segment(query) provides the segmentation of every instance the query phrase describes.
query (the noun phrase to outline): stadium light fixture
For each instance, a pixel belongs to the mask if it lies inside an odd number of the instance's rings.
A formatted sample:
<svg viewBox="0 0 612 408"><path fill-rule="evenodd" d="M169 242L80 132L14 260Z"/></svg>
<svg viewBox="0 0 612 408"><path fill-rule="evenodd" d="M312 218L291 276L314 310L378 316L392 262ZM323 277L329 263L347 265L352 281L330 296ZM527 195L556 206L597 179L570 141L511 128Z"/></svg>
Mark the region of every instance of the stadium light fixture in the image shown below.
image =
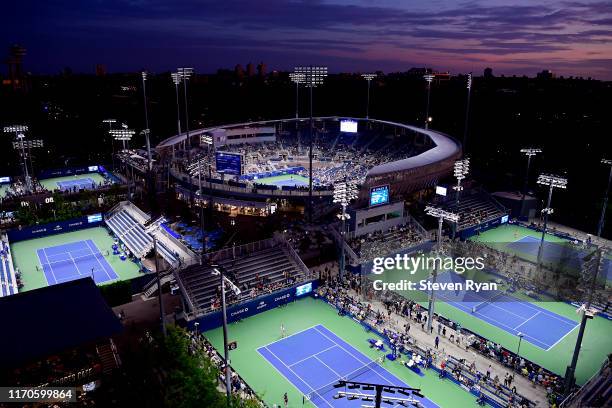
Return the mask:
<svg viewBox="0 0 612 408"><path fill-rule="evenodd" d="M527 193L529 180L529 174L531 163L532 158L538 154L542 153L542 150L538 148L524 148L519 151L527 157L527 167L525 175L524 185L522 194L521 205L521 217L524 211L524 206L525 198Z"/></svg>
<svg viewBox="0 0 612 408"><path fill-rule="evenodd" d="M299 85L305 83L305 74L300 72L291 72L290 74L289 72L289 77L292 82L295 83L296 88L296 111L295 116L297 120L299 117Z"/></svg>
<svg viewBox="0 0 612 408"><path fill-rule="evenodd" d="M150 142L150 132L148 111L148 107L146 89L146 83L148 76L148 71L141 71L142 82L143 100L145 120L145 129L140 133L145 136L148 159L148 171L150 172L152 169L152 160ZM147 176L150 177L150 175Z"/></svg>
<svg viewBox="0 0 612 408"><path fill-rule="evenodd" d="M366 119L369 119L369 114L370 94L370 89L371 81L378 76L377 75L376 73L365 73L367 74L362 74L361 77L364 78L367 82L367 94L366 115Z"/></svg>
<svg viewBox="0 0 612 408"><path fill-rule="evenodd" d="M440 252L442 245L442 225L445 220L452 223L458 223L460 216L457 214L432 206L426 206L425 213L430 216L434 217L438 219L437 251ZM435 301L435 291L431 290L429 298L429 304L427 328L427 333L431 332L432 324L432 320L434 315ZM437 279L437 269L434 264L434 269L432 273L432 283L435 283Z"/></svg>
<svg viewBox="0 0 612 408"><path fill-rule="evenodd" d="M607 208L609 191L612 180L612 160L608 159L602 159L600 163L610 168L609 173L607 185L604 194L604 196L600 218L598 223L597 232L597 237L601 237L605 221L605 215Z"/></svg>
<svg viewBox="0 0 612 408"><path fill-rule="evenodd" d="M211 264L212 270L211 272L213 276L220 276L222 310L222 314L224 347L225 373L225 381L227 401L229 405L231 398L231 373L229 356L228 337L227 315L226 292L226 282L237 297L242 292L234 283L225 276L225 269L219 265Z"/></svg>
<svg viewBox="0 0 612 408"><path fill-rule="evenodd" d="M108 132L113 136L114 140L121 141L123 145L123 151L126 151L128 147L128 143L132 138L135 134L135 131L127 128L127 125L122 123L121 128L117 129L112 129ZM130 170L126 168L128 191L128 199L131 199L131 185Z"/></svg>
<svg viewBox="0 0 612 408"><path fill-rule="evenodd" d="M471 95L472 84L473 80L472 74L471 72L467 74L466 84L467 96L464 127L463 144L463 150L464 154L467 153L467 142L468 138L469 120L470 109Z"/></svg>
<svg viewBox="0 0 612 408"><path fill-rule="evenodd" d="M551 205L553 188L567 189L567 180L565 177L548 174L542 174L538 177L537 184L543 185L549 187L547 205L542 211L544 217L544 221L540 243L538 250L537 262L538 273L541 268L543 249L548 219L549 215L553 213Z"/></svg>
<svg viewBox="0 0 612 408"><path fill-rule="evenodd" d="M345 267L345 248L346 220L350 219L350 215L346 213L346 209L351 201L357 198L357 188L354 182L346 180L334 184L333 202L341 205L342 212L338 216L341 221L341 233L342 241L340 244L339 277L342 283Z"/></svg>
<svg viewBox="0 0 612 408"><path fill-rule="evenodd" d="M181 77L178 72L172 72L171 75L172 81L175 87L176 100L177 118L177 135L181 135L181 119L180 108L179 89L179 85L180 85L182 81ZM173 154L174 152L174 147L173 149Z"/></svg>
<svg viewBox="0 0 612 408"><path fill-rule="evenodd" d="M347 385L347 389L361 388L361 390L375 390L375 394L368 394L357 391L338 391L332 398L337 399L345 398L352 400L361 399L362 401L375 402L375 405L361 405L365 407L380 408L382 402L389 405L394 404L404 406L411 404L416 406L420 403L413 397L417 395L424 398L419 389L415 388L381 384L368 383L362 382L346 381L341 385ZM396 391L406 396L406 397L383 395L383 393L395 393ZM338 388L335 384L333 388Z"/></svg>
<svg viewBox="0 0 612 408"><path fill-rule="evenodd" d="M310 98L310 124L309 147L309 192L308 215L309 222L312 222L313 202L313 166L312 168L313 156L314 130L313 109L313 88L323 84L328 72L327 67L321 66L304 66L300 67L295 67L294 72L304 76L304 85L309 88Z"/></svg>
<svg viewBox="0 0 612 408"><path fill-rule="evenodd" d="M429 114L430 106L430 104L431 84L435 77L435 75L431 74L427 74L423 76L423 77L427 84L427 96L425 120L425 129L429 129L429 123L431 122L431 118Z"/></svg>
<svg viewBox="0 0 612 408"><path fill-rule="evenodd" d="M189 128L189 115L187 91L189 79L190 79L194 72L193 68L187 67L182 67L177 69L178 76L183 84L184 103L185 117L185 125L186 135L185 144L187 151L188 162L191 162L191 144ZM190 174L189 176L188 182L189 184L189 192L190 204L193 205L194 201L192 190L192 182Z"/></svg>
<svg viewBox="0 0 612 408"><path fill-rule="evenodd" d="M38 139L34 140L27 140L25 134L29 129L27 125L16 124L3 127L3 133L13 133L15 136L15 140L12 144L13 148L19 152L22 159L23 173L25 185L28 192L32 192L32 182L29 169L28 168L28 158L29 158L32 176L34 174L30 150L32 148L43 147L43 141Z"/></svg>

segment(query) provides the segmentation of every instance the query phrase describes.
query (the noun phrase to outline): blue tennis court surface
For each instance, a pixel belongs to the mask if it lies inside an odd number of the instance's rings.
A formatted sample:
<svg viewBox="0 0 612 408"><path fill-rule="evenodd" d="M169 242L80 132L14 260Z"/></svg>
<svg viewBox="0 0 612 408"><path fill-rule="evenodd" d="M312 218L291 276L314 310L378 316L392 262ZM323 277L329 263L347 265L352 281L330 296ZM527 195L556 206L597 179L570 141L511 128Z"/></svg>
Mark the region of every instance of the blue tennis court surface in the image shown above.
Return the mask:
<svg viewBox="0 0 612 408"><path fill-rule="evenodd" d="M259 348L258 352L304 395L309 397L312 404L317 407L348 408L360 407L363 402L359 399L352 400L332 398L338 392L345 389L332 387L341 379L372 383L409 387L406 383L396 377L379 364L372 361L366 356L344 341L322 325L318 325ZM426 407L437 407L437 405L428 399L413 397ZM373 395L374 391L354 390L360 393Z"/></svg>
<svg viewBox="0 0 612 408"><path fill-rule="evenodd" d="M75 242L38 249L37 254L45 276L49 285L60 283L77 279L88 276L93 278L97 284L117 279L118 276L109 264L92 240L82 240Z"/></svg>
<svg viewBox="0 0 612 408"><path fill-rule="evenodd" d="M95 188L95 181L90 178L76 178L78 179L63 181L58 181L57 183L59 187L62 191L72 190L76 187L77 190L84 189L91 189Z"/></svg>
<svg viewBox="0 0 612 408"><path fill-rule="evenodd" d="M454 307L474 316L513 335L523 334L525 340L536 346L545 350L549 350L576 327L578 323L526 301L514 297L499 291L476 292L472 290L439 290L435 292L438 298ZM447 271L438 275L438 282L452 282L461 283L465 286L465 279L457 273ZM474 307L478 308L474 312Z"/></svg>

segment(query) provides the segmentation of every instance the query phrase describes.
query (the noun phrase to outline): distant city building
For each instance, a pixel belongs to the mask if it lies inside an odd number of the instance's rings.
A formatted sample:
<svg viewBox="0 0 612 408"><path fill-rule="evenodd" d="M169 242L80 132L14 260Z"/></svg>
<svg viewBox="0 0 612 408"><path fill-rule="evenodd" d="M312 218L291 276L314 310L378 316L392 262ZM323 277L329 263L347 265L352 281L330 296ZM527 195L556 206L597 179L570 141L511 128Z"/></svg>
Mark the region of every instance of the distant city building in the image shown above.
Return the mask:
<svg viewBox="0 0 612 408"><path fill-rule="evenodd" d="M239 79L241 79L244 77L245 73L244 69L241 64L237 64L234 69L235 76Z"/></svg>
<svg viewBox="0 0 612 408"><path fill-rule="evenodd" d="M493 72L492 68L488 67L484 69L484 78L493 78Z"/></svg>
<svg viewBox="0 0 612 408"><path fill-rule="evenodd" d="M98 77L102 77L106 75L107 73L107 69L105 65L101 64L96 64L95 69L95 75Z"/></svg>
<svg viewBox="0 0 612 408"><path fill-rule="evenodd" d="M6 61L8 68L8 78L3 80L3 85L10 87L15 91L29 91L29 82L23 69L23 58L27 52L25 48L18 45L14 45L9 48L9 55Z"/></svg>
<svg viewBox="0 0 612 408"><path fill-rule="evenodd" d="M249 62L246 67L246 72L247 76L254 76L255 74L255 65L250 62Z"/></svg>
<svg viewBox="0 0 612 408"><path fill-rule="evenodd" d="M552 71L548 70L544 70L538 73L537 73L536 77L539 79L552 79L556 77L554 73Z"/></svg>
<svg viewBox="0 0 612 408"><path fill-rule="evenodd" d="M257 72L258 76L263 77L266 75L267 69L267 65L262 62L260 62L257 66Z"/></svg>

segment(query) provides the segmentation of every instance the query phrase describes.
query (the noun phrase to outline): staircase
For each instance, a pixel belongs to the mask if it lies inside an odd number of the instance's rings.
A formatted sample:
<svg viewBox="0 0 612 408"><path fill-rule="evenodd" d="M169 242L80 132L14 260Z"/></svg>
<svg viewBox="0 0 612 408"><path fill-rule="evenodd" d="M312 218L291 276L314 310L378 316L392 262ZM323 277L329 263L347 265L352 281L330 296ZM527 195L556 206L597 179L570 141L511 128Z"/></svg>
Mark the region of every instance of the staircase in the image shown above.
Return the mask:
<svg viewBox="0 0 612 408"><path fill-rule="evenodd" d="M115 369L120 367L121 364L120 359L115 346L113 342L109 339L108 343L104 343L96 346L96 350L101 362L102 366L102 370L105 375L110 375Z"/></svg>

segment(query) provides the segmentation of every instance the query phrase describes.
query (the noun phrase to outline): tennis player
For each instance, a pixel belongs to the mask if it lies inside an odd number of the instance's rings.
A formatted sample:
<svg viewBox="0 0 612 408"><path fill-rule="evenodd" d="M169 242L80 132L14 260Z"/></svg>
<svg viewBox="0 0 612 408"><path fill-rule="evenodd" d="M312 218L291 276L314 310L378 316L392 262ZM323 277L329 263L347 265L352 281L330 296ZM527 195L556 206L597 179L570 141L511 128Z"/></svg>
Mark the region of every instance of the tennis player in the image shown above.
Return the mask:
<svg viewBox="0 0 612 408"><path fill-rule="evenodd" d="M281 323L280 328L281 338L285 338L286 336L286 329L283 323Z"/></svg>

